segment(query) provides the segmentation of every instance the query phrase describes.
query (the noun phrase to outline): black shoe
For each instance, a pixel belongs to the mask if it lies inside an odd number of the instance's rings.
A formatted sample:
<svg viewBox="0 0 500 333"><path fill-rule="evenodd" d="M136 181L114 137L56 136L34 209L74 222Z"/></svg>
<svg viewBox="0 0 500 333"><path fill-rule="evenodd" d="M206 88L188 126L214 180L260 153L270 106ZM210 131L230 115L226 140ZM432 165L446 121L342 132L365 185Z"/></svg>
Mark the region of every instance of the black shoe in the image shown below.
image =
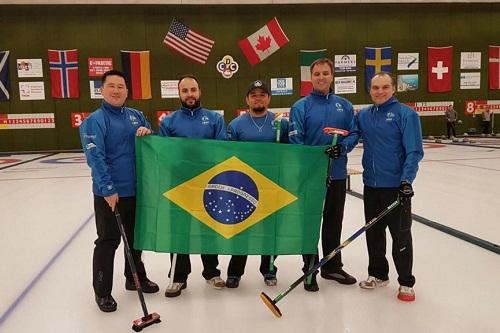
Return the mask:
<svg viewBox="0 0 500 333"><path fill-rule="evenodd" d="M95 300L100 310L104 312L112 312L116 311L117 307L117 303L111 295L103 297L98 297L100 296L95 295Z"/></svg>
<svg viewBox="0 0 500 333"><path fill-rule="evenodd" d="M159 286L155 283L151 281L147 278L143 278L145 279L140 280L141 287L143 292L146 293L155 293L159 291ZM126 290L137 290L134 281L132 280L127 279L125 285Z"/></svg>
<svg viewBox="0 0 500 333"><path fill-rule="evenodd" d="M312 283L307 284L307 277L304 281L304 289L307 291L311 292L315 292L319 291L319 287L317 283L316 276L317 275L312 275L311 282Z"/></svg>
<svg viewBox="0 0 500 333"><path fill-rule="evenodd" d="M229 288L238 288L240 279L239 277L231 276L227 278L226 283L226 287Z"/></svg>
<svg viewBox="0 0 500 333"><path fill-rule="evenodd" d="M341 284L350 285L357 283L356 278L355 278L343 270L343 269L339 268L331 272L321 272L321 277L328 280L334 280Z"/></svg>

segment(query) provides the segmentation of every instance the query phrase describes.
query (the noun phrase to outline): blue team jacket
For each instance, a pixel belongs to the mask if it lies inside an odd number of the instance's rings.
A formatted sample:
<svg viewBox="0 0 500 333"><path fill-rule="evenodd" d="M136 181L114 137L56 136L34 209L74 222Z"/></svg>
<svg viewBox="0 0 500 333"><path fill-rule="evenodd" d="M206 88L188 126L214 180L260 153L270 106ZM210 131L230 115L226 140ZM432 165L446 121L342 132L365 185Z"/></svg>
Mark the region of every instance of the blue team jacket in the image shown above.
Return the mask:
<svg viewBox="0 0 500 333"><path fill-rule="evenodd" d="M297 101L291 108L290 121L290 130L289 135L290 143L319 146L327 146L332 144L332 136L323 133L324 127L332 127L347 130L351 133L346 137L339 136L337 142L343 146L341 157L333 162L333 167L330 171L330 176L335 180L342 180L347 178L347 153L351 151L357 144L358 136L355 130L354 112L352 104L347 100L332 93L323 94L313 91L307 96ZM325 157L325 166L328 160Z"/></svg>
<svg viewBox="0 0 500 333"><path fill-rule="evenodd" d="M91 169L93 185L93 193L99 196L107 196L117 193L120 197L135 196L136 184L135 159L135 135L137 128L142 127L152 128L140 111L126 107L114 107L103 100L101 107L91 114L81 125L79 129L82 146L89 166Z"/></svg>
<svg viewBox="0 0 500 333"><path fill-rule="evenodd" d="M362 162L363 168L363 181L366 186L380 188L392 188L399 187L402 180L411 183L415 179L418 168L418 163L423 157L422 137L419 116L413 109L399 102L396 98L393 97L381 105L373 105L362 110L356 117L356 122L363 141L364 150Z"/></svg>
<svg viewBox="0 0 500 333"><path fill-rule="evenodd" d="M224 123L224 118L219 114L213 111L211 111L200 106L193 110L183 107L182 107L163 119L160 124L160 136L179 137L206 139L211 139L226 140L226 135Z"/></svg>
<svg viewBox="0 0 500 333"><path fill-rule="evenodd" d="M252 141L275 142L277 141L277 128L275 120L274 122L275 114L268 110L267 116L259 117L251 117L250 113L245 113L234 119L228 124L227 131L227 136L229 140L236 141ZM288 143L288 121L283 118L280 121L280 135L279 142L284 143Z"/></svg>

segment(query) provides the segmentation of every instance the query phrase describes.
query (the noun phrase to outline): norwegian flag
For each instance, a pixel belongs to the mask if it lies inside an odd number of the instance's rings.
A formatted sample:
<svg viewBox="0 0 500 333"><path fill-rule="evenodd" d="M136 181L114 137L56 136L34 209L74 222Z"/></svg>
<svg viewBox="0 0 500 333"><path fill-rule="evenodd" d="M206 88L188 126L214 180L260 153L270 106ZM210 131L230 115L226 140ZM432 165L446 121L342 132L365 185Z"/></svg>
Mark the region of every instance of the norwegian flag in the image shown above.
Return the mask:
<svg viewBox="0 0 500 333"><path fill-rule="evenodd" d="M79 98L78 64L78 58L77 49L69 50L52 50L48 49L48 54L50 73L52 85L52 98Z"/></svg>

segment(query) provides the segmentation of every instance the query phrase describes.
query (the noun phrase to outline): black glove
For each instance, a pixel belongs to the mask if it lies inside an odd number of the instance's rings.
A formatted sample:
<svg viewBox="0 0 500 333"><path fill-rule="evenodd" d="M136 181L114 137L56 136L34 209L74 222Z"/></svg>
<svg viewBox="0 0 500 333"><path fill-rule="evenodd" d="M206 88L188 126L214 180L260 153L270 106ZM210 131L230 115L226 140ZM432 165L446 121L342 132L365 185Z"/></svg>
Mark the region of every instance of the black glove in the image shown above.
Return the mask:
<svg viewBox="0 0 500 333"><path fill-rule="evenodd" d="M340 144L335 144L337 145L327 147L325 150L325 154L331 159L337 159L341 156L341 152L342 148Z"/></svg>
<svg viewBox="0 0 500 333"><path fill-rule="evenodd" d="M399 199L402 201L406 201L410 199L414 194L413 189L411 184L405 181L402 181L399 190Z"/></svg>

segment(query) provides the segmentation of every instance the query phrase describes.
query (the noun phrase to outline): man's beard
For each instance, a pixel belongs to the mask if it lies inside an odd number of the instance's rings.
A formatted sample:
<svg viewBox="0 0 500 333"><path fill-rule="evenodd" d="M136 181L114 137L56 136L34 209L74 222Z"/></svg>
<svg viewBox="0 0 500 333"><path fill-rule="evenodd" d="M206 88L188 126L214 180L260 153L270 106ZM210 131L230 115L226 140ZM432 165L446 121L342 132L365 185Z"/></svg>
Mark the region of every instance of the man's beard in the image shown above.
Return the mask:
<svg viewBox="0 0 500 333"><path fill-rule="evenodd" d="M200 99L197 99L193 105L192 106L187 104L185 101L181 101L182 106L191 110L193 110L199 107L200 105Z"/></svg>
<svg viewBox="0 0 500 333"><path fill-rule="evenodd" d="M257 114L261 114L265 112L266 110L267 109L263 106L260 107L252 108L252 111Z"/></svg>

